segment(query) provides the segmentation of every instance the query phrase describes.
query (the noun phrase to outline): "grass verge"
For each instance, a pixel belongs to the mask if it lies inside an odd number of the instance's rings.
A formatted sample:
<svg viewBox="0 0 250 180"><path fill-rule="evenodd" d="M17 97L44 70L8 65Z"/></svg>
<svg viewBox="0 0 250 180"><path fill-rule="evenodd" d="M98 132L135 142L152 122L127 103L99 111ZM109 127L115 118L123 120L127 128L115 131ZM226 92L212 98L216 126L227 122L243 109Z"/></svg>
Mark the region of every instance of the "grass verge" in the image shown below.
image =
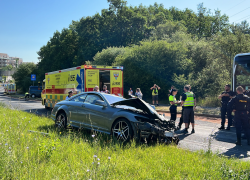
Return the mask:
<svg viewBox="0 0 250 180"><path fill-rule="evenodd" d="M250 163L228 158L207 152L191 152L187 150L180 149L176 146L137 144L133 142L124 146L114 142L107 136L100 134L94 134L88 131L71 131L73 130L58 131L53 127L53 121L45 117L39 117L35 115L15 110L6 109L5 107L0 106L0 113L1 117L0 126L0 179L100 179L231 179L248 179L250 174Z"/></svg>

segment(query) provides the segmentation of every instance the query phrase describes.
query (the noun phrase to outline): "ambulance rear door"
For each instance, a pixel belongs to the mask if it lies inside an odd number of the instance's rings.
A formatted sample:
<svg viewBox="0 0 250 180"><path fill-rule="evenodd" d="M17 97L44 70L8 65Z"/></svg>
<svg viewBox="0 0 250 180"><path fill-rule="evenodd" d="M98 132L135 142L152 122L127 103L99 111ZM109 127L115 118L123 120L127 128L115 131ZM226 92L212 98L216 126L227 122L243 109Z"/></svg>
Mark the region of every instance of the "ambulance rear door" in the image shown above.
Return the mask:
<svg viewBox="0 0 250 180"><path fill-rule="evenodd" d="M110 93L113 94L120 96L123 96L123 71L119 69L115 69L117 70L110 70Z"/></svg>
<svg viewBox="0 0 250 180"><path fill-rule="evenodd" d="M95 86L99 86L99 69L95 69L89 68L90 69L85 69L85 92L93 91L93 90Z"/></svg>

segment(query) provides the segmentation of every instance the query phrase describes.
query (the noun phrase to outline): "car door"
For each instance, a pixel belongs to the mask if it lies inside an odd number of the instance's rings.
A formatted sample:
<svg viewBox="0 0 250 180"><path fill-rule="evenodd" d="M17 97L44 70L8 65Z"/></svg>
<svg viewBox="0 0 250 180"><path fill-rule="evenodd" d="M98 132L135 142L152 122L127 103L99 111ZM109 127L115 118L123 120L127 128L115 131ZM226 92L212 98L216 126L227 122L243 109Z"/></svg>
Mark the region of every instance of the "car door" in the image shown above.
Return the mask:
<svg viewBox="0 0 250 180"><path fill-rule="evenodd" d="M69 100L69 107L68 105L70 115L69 116L69 120L70 124L79 127L85 127L85 122L87 117L87 113L86 112L83 108L84 106L84 102L87 95L88 94L81 94L83 95L79 95Z"/></svg>
<svg viewBox="0 0 250 180"><path fill-rule="evenodd" d="M97 105L94 103L98 100L104 101L102 97L97 94L88 94L85 100L83 109L88 115L86 120L86 124L90 127L94 129L109 132L109 125L110 118L112 115L112 113L109 106L104 107L99 105Z"/></svg>

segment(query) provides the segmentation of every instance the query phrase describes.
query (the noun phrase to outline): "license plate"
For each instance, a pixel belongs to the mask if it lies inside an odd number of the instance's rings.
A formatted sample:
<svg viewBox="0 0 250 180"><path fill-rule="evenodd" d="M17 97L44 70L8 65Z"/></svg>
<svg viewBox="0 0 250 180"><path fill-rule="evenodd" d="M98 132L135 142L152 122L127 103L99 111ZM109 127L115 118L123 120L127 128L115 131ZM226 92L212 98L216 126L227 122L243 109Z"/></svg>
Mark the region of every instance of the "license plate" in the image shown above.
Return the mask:
<svg viewBox="0 0 250 180"><path fill-rule="evenodd" d="M174 133L173 132L169 132L167 131L163 134L167 137L174 137Z"/></svg>

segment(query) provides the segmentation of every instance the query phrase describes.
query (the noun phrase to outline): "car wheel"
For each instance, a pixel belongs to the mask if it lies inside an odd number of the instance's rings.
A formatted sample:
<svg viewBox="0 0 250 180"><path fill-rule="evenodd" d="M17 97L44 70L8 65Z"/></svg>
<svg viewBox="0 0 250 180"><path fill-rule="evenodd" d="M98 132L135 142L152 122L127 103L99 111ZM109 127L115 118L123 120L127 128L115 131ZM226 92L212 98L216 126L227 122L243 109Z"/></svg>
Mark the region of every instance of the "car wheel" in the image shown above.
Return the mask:
<svg viewBox="0 0 250 180"><path fill-rule="evenodd" d="M117 120L113 126L112 131L113 138L119 141L124 142L128 142L133 136L133 132L132 127L129 121L125 119L119 119L118 122Z"/></svg>
<svg viewBox="0 0 250 180"><path fill-rule="evenodd" d="M66 128L67 124L67 117L65 113L63 112L59 112L59 113L56 118L55 125L55 127L59 129Z"/></svg>
<svg viewBox="0 0 250 180"><path fill-rule="evenodd" d="M34 98L36 97L35 94L32 94L31 97Z"/></svg>

